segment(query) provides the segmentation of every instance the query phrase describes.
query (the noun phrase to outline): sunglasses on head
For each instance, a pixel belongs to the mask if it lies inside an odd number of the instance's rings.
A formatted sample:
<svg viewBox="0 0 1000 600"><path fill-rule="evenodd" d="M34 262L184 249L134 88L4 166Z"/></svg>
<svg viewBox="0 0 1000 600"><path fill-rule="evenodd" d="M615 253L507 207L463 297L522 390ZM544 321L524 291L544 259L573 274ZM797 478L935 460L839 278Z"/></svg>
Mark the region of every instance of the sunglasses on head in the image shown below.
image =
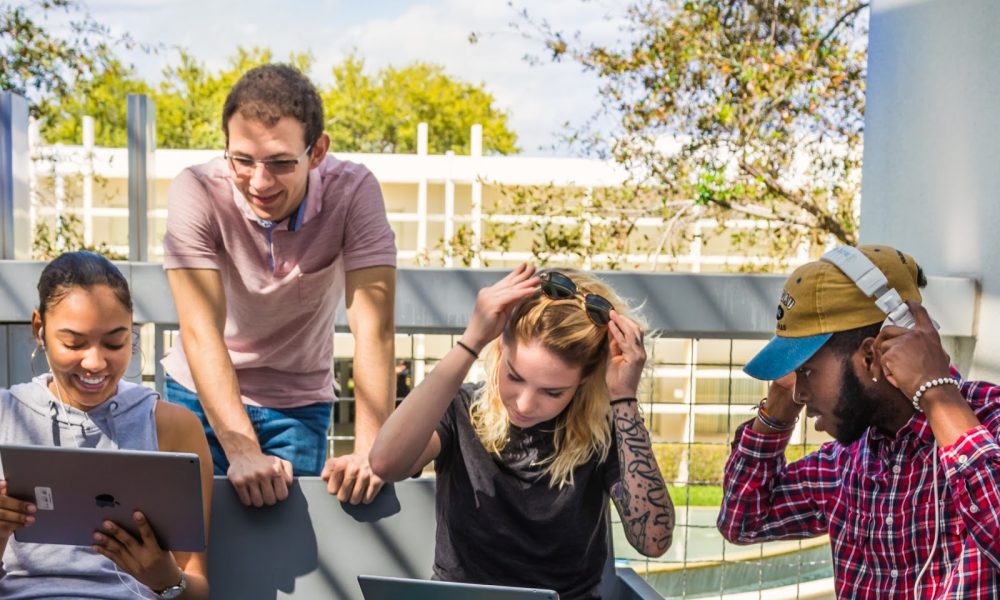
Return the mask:
<svg viewBox="0 0 1000 600"><path fill-rule="evenodd" d="M559 300L572 299L580 295L577 286L574 281L567 276L557 271L549 271L539 274L542 292L551 299ZM614 307L608 300L598 294L588 293L583 296L585 312L593 323L600 326L606 326L610 321L610 312Z"/></svg>

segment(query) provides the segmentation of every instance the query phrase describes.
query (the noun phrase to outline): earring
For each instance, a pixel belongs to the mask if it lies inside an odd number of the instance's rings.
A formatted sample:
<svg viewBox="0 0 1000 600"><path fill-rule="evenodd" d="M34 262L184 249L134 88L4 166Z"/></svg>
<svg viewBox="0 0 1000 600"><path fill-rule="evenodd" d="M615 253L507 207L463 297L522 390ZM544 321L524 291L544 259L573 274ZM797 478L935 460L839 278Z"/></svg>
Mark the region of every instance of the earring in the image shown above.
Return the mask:
<svg viewBox="0 0 1000 600"><path fill-rule="evenodd" d="M140 344L136 343L133 347L133 353L138 352L140 359L139 365L139 369L137 373L131 375L127 373L123 373L123 377L127 379L132 379L141 378L145 370L145 356L143 352Z"/></svg>
<svg viewBox="0 0 1000 600"><path fill-rule="evenodd" d="M44 352L44 344L36 344L31 353L29 360L29 364L31 368L33 378L39 375L36 371L35 362L39 349L42 349Z"/></svg>
<svg viewBox="0 0 1000 600"><path fill-rule="evenodd" d="M876 383L878 382L878 378L876 377L872 377L872 381Z"/></svg>

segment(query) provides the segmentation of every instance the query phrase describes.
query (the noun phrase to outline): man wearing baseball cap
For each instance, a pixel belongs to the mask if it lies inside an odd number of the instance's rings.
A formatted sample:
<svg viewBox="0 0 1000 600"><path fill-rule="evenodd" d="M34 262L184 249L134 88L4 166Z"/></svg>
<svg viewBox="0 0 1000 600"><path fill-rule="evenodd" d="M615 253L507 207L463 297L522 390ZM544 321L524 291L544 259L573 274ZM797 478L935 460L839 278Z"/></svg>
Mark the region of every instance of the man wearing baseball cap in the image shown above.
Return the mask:
<svg viewBox="0 0 1000 600"><path fill-rule="evenodd" d="M754 378L772 381L754 419L736 428L732 453L725 467L724 496L717 526L728 541L745 544L830 534L837 596L855 598L1000 598L1000 387L984 382L961 381L943 348L933 321L920 303L924 276L912 257L886 246L841 247L794 271L787 280L777 308L776 335L744 368ZM783 454L803 408L816 419L815 427L836 439L796 462L787 465Z"/></svg>

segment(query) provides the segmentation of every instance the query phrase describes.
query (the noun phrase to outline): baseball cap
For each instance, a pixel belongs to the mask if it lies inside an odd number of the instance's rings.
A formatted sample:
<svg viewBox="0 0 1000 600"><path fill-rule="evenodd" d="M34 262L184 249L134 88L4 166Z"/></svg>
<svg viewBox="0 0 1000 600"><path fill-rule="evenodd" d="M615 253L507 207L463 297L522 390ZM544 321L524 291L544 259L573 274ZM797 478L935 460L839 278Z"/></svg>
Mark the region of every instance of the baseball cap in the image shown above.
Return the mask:
<svg viewBox="0 0 1000 600"><path fill-rule="evenodd" d="M798 267L786 280L777 308L775 337L747 363L743 370L749 375L760 380L775 380L797 369L825 344L834 333L883 322L887 315L856 284L835 265L821 259ZM886 277L889 287L894 288L904 301L921 301L918 283L918 265L912 257L888 246L880 245L866 245L857 247Z"/></svg>

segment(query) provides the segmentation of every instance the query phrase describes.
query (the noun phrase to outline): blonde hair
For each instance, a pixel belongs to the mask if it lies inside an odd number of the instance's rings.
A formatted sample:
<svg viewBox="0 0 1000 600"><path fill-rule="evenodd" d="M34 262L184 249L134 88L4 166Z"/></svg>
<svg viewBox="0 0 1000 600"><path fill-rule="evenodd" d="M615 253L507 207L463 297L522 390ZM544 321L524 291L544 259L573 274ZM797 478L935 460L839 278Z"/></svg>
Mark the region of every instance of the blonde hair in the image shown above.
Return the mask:
<svg viewBox="0 0 1000 600"><path fill-rule="evenodd" d="M514 308L501 337L486 348L483 356L487 378L470 405L470 417L476 434L488 452L499 455L509 441L510 421L499 392L502 351L501 341L508 346L526 342L538 343L568 364L581 367L583 380L556 426L553 455L543 459L550 482L550 487L573 485L575 468L596 456L602 461L606 459L611 445L610 399L605 377L609 353L607 327L594 324L584 310L583 295L593 293L604 297L614 305L616 311L624 315L630 314L627 305L609 286L591 275L565 270L560 270L577 284L579 295L570 299L554 300L540 292L526 299Z"/></svg>

